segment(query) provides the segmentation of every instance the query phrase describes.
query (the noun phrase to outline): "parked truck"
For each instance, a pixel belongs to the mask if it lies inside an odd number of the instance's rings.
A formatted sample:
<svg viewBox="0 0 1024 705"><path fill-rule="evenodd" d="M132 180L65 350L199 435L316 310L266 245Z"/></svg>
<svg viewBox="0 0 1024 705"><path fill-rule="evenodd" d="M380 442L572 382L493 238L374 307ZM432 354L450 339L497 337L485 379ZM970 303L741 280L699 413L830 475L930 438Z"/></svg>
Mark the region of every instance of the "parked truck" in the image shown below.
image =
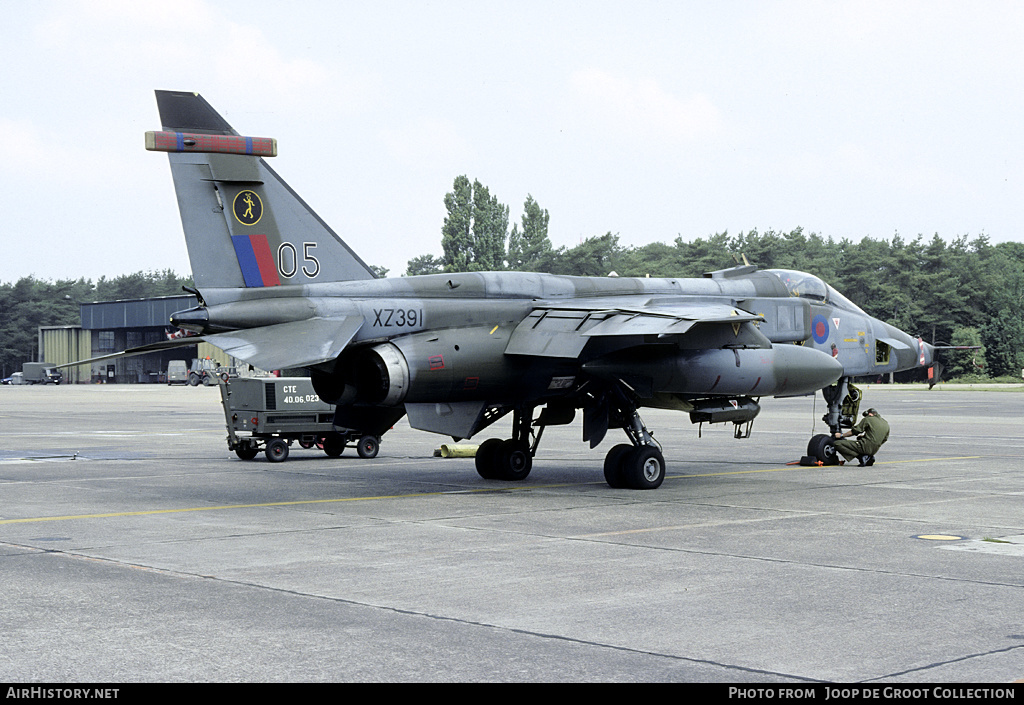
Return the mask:
<svg viewBox="0 0 1024 705"><path fill-rule="evenodd" d="M22 372L24 384L60 384L63 380L63 374L53 363L43 362L31 362L24 363Z"/></svg>

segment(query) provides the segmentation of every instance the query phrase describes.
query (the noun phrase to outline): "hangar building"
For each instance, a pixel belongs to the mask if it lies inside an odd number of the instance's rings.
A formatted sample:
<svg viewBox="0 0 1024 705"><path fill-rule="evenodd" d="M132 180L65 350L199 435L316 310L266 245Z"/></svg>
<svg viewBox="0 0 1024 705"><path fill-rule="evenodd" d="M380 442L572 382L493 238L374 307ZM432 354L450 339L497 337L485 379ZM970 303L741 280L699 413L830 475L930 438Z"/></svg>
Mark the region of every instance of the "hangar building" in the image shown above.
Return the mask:
<svg viewBox="0 0 1024 705"><path fill-rule="evenodd" d="M177 331L168 323L171 313L198 306L197 298L191 294L142 299L84 303L80 304L81 326L39 327L39 360L61 364L118 352L130 348L166 340ZM225 366L235 366L237 360L207 342L156 353L120 358L64 369L65 381L72 383L165 383L168 361L185 360L188 366L194 358L210 358Z"/></svg>

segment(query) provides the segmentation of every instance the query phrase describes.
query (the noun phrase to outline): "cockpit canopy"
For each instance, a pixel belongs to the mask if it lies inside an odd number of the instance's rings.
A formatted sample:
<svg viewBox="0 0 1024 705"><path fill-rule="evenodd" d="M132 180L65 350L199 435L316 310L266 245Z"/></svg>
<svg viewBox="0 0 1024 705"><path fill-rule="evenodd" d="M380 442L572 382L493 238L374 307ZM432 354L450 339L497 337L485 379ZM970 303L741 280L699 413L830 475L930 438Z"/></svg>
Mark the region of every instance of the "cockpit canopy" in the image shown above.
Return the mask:
<svg viewBox="0 0 1024 705"><path fill-rule="evenodd" d="M817 276L800 271L779 269L769 269L764 271L770 272L779 278L792 296L809 299L815 302L832 305L839 308L854 311L866 315L863 310Z"/></svg>

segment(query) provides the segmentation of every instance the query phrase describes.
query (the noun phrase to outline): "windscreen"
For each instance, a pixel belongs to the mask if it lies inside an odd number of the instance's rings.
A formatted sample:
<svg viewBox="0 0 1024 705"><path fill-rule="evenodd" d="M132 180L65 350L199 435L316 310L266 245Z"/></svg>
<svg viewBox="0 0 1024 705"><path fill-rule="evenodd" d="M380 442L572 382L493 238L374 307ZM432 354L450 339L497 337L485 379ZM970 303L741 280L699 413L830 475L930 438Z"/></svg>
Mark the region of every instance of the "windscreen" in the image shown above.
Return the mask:
<svg viewBox="0 0 1024 705"><path fill-rule="evenodd" d="M771 269L765 270L779 277L791 295L833 305L837 307L857 312L864 313L860 308L835 289L816 276L803 272L792 270Z"/></svg>

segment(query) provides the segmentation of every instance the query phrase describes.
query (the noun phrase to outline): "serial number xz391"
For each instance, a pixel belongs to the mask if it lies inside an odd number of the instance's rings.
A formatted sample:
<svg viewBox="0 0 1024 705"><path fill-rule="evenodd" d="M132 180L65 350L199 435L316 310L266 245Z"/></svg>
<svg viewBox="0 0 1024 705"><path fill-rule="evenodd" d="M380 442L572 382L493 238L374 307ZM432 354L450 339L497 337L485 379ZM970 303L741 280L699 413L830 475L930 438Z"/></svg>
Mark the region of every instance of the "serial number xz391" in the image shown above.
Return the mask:
<svg viewBox="0 0 1024 705"><path fill-rule="evenodd" d="M374 309L375 319L372 327L415 327L423 324L423 313L422 309L404 309L400 308L392 309L388 308L386 309Z"/></svg>

